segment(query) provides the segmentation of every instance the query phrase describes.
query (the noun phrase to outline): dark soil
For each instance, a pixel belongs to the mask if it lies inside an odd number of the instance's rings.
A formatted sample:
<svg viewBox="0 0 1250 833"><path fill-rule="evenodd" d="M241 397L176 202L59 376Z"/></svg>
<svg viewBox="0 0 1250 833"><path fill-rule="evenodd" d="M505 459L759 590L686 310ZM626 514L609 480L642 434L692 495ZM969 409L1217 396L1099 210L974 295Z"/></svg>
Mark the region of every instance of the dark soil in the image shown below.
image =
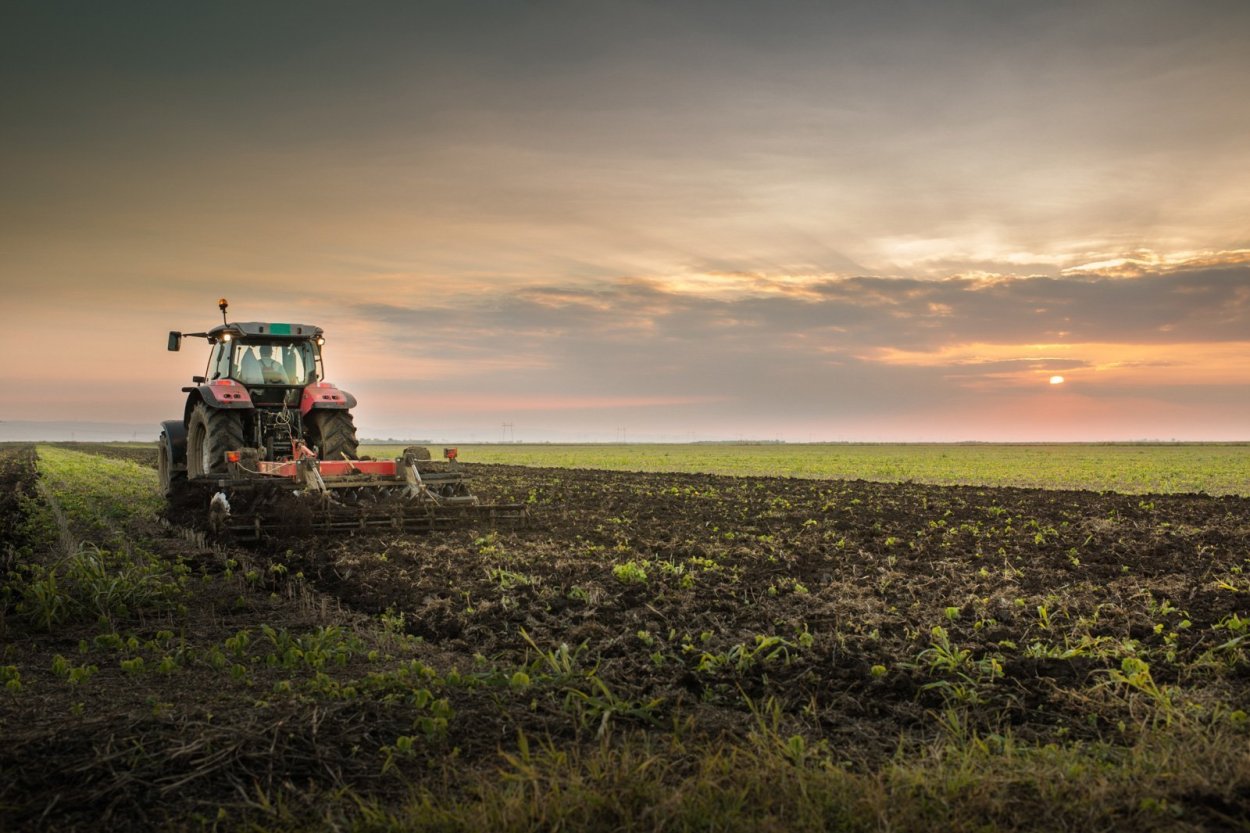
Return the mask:
<svg viewBox="0 0 1250 833"><path fill-rule="evenodd" d="M523 529L474 528L433 534L273 540L245 548L197 548L164 534L169 551L192 549L196 570L219 570L229 558L269 576L276 564L311 581L316 593L294 603L217 605L200 614L214 641L259 622L322 623L327 598L347 609L342 618L385 615L419 640L421 657L441 675L475 675L475 683L441 689L454 710L442 744L431 752L467 769L493 768L520 733L563 743L590 743L605 731L684 732L693 737L739 736L771 713L782 736L797 734L857 770L872 771L905 744L923 746L944 736L939 716L955 705L971 730L990 738L1008 733L1024 743L1131 742L1139 706L1112 677L1126 656L1147 659L1155 684L1176 687L1177 700L1207 711L1250 703L1250 668L1244 660L1215 667L1209 661L1230 638L1229 617L1250 618L1250 498L1193 495L1149 496L1086 492L469 466L484 501L527 502L533 518ZM413 713L386 703L270 703L256 712L267 678L237 702L184 688L151 695L162 701L183 698L174 720L145 717L137 699L129 716L97 719L91 743L51 722L0 758L9 769L33 755L53 755L58 744L87 756L109 752L111 739L139 726L176 760L178 734L189 733L223 758L184 756L179 772L193 777L206 760L225 762L195 784L197 802L209 808L253 780L280 784L285 777L320 790L349 786L374 796L401 786L378 776L378 749L412 726ZM4 457L0 464L6 494L29 488L30 465ZM1250 794L1211 797L1225 817L1250 814ZM103 453L153 464L154 451L112 447ZM110 773L104 797L136 797ZM289 772L265 756L266 743L290 756ZM146 773L145 789L166 801L159 773ZM272 578L263 589L276 597L289 591ZM534 684L508 685L522 671ZM48 789L46 773L26 788ZM0 522L12 524L9 501ZM72 652L76 634L58 649Z"/></svg>
<svg viewBox="0 0 1250 833"><path fill-rule="evenodd" d="M190 572L189 589L175 609L139 610L111 621L84 619L45 629L28 622L17 610L21 566L57 560L61 555L22 547L29 499L38 500L33 446L0 445L0 550L12 568L0 598L0 666L20 672L20 688L7 688L0 677L0 830L91 830L214 829L219 811L228 807L234 824L264 796L317 794L348 788L370 795L403 795L403 783L381 771L381 747L411 730L416 710L404 703L366 699L316 700L275 693L274 686L308 669L268 668L262 659L271 648L260 633L262 625L280 633L304 634L328 627L369 638L377 623L287 577L265 572L271 562L250 551L191 540L148 519L133 518L125 532L172 571L175 565ZM245 630L255 638L254 651L229 659L248 668L239 679L210 663L209 651ZM372 669L357 655L364 650L387 647L368 640L349 664L325 669L330 678L349 680ZM55 669L58 658L72 667L92 665L96 670L87 681L72 685ZM139 641L135 647L102 647L98 638L112 634ZM127 673L120 661L141 657L147 670ZM176 667L164 673L154 666L165 655L177 659ZM154 456L106 454L154 464Z"/></svg>
<svg viewBox="0 0 1250 833"><path fill-rule="evenodd" d="M24 514L23 503L33 497L36 474L34 448L30 446L0 446L0 586L6 585L9 572L14 566L17 554L26 542L22 525Z"/></svg>
<svg viewBox="0 0 1250 833"><path fill-rule="evenodd" d="M660 704L652 717L661 724L693 714L707 728L740 724L750 701L770 700L849 759L872 765L893 752L900 736L926 723L926 713L942 707L957 674L941 675L931 665L935 625L974 661L997 659L1002 672L961 670L989 681L970 713L986 730L1010 725L1017 736L1042 740L1073 736L1100 737L1123 716L1112 710L1091 716L1079 693L1119 666L1123 652L1172 658L1153 666L1157 682L1177 682L1190 664L1230 635L1212 627L1250 607L1241 568L1250 568L1250 500L1238 497L1138 496L1084 492L492 467L477 468L484 499L530 501L534 519L530 528L285 543L270 552L315 576L320 587L360 611L404 611L410 631L455 657L483 656L502 667L517 667L537 657L530 641L546 652L568 644L624 702ZM1250 703L1250 678L1244 672L1222 677L1198 695ZM743 659L764 637L785 639L775 657ZM465 730L498 722L490 714L463 713ZM1220 586L1219 576L1239 583L1240 593Z"/></svg>

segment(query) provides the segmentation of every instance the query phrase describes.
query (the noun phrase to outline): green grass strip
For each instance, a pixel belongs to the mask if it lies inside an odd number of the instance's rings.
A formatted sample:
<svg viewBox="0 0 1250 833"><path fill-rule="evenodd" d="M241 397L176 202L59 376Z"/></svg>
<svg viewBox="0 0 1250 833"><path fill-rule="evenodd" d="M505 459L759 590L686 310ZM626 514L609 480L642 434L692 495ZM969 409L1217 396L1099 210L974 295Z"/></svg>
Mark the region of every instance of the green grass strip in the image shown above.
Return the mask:
<svg viewBox="0 0 1250 833"><path fill-rule="evenodd" d="M941 485L973 485L1170 494L1199 492L1250 495L1250 444L1069 444L1013 445L885 444L881 445L805 444L461 445L461 461L547 467L830 479L861 479L879 482L914 482ZM360 453L384 459L400 455L402 445L364 445ZM430 446L436 460L443 449Z"/></svg>
<svg viewBox="0 0 1250 833"><path fill-rule="evenodd" d="M44 542L44 547L28 551L13 586L17 596L16 613L37 627L51 631L63 625L91 621L114 623L145 610L166 610L176 606L184 588L186 567L161 561L133 539L132 523L153 521L161 504L152 470L129 462L44 446L38 447L39 492L43 502L28 514L29 539Z"/></svg>

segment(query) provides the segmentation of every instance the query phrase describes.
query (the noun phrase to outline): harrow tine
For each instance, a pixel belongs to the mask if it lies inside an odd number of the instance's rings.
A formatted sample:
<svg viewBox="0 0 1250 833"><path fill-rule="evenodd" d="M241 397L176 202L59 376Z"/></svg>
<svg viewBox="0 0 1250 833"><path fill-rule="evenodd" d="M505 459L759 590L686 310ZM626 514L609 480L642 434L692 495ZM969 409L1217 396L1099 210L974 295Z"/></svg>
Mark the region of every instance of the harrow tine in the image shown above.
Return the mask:
<svg viewBox="0 0 1250 833"><path fill-rule="evenodd" d="M388 530L408 532L423 532L481 523L492 526L525 524L530 514L524 504L491 504L463 503L438 505L420 502L405 504L358 506L329 503L313 507L310 513L301 517L297 512L285 511L261 501L252 513L243 505L224 527L237 537L253 540L275 537L333 533L367 533L373 530Z"/></svg>

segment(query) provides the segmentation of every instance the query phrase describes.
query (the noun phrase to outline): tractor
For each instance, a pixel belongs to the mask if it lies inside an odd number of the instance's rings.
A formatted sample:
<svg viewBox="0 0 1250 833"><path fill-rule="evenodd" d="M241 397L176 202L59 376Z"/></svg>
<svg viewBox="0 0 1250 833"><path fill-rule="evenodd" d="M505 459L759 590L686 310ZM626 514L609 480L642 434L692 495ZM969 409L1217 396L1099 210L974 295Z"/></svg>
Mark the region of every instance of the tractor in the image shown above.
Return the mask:
<svg viewBox="0 0 1250 833"><path fill-rule="evenodd" d="M203 333L169 332L168 350L179 351L184 337L204 337L211 346L206 372L181 389L186 395L182 418L161 423L158 454L160 484L175 519L196 523L205 518L211 531L260 538L275 534L370 529L429 530L469 521L516 522L527 517L523 504L483 504L469 491L467 474L459 465L457 449L444 449L444 460L432 461L427 448L410 446L397 460L360 459L352 413L356 398L326 381L322 353L325 337L322 328L305 324L265 322L230 322L227 317L228 301L219 300L223 323ZM198 505L207 515L196 517Z"/></svg>

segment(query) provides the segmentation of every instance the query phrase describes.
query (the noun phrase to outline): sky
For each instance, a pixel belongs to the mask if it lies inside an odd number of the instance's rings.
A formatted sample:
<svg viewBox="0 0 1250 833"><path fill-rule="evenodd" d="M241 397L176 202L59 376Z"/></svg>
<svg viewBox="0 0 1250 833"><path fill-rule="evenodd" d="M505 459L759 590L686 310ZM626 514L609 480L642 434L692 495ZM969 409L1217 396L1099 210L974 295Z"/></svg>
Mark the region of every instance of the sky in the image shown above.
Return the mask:
<svg viewBox="0 0 1250 833"><path fill-rule="evenodd" d="M167 330L199 331L220 321L216 299L227 296L234 320L296 321L324 327L328 378L355 395L361 436L460 440L607 441L763 439L855 441L1250 440L1250 5L1243 2L640 2L408 2L404 3L5 3L0 14L0 284L6 320L0 338L0 439L6 424L85 421L124 424L126 438L182 413L182 386L205 366L208 347L197 339L167 353Z"/></svg>

